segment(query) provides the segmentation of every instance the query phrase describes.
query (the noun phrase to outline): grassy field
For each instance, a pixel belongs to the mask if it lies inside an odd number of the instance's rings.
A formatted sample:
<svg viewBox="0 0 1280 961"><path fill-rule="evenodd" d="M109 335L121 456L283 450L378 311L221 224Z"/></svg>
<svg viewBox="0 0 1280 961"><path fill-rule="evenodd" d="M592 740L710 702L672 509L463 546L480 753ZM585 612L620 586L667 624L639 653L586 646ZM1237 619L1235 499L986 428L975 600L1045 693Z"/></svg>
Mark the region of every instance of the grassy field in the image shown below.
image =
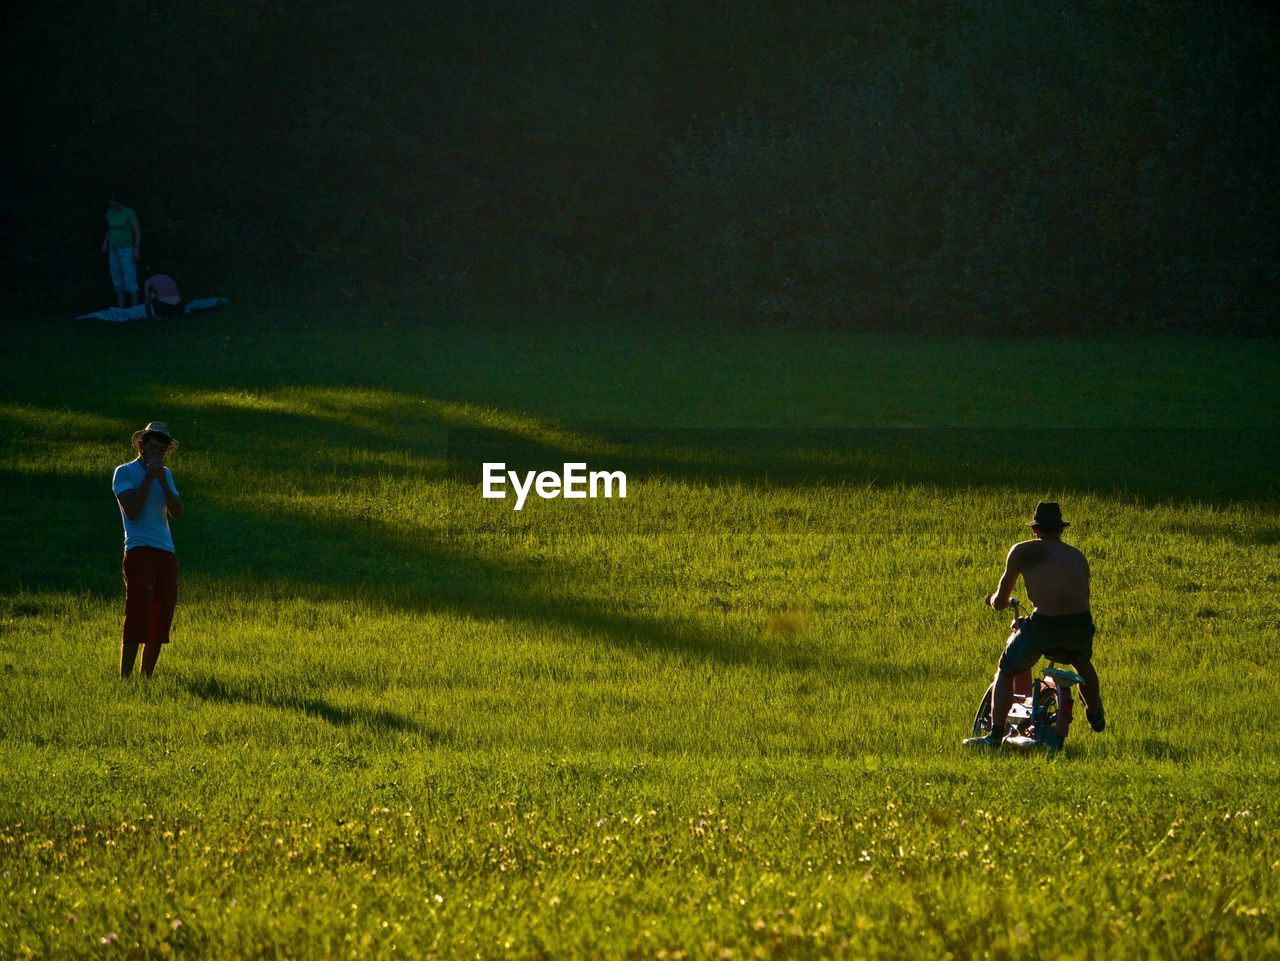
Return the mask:
<svg viewBox="0 0 1280 961"><path fill-rule="evenodd" d="M0 329L0 466L4 479L0 608L0 957L1253 958L1278 955L1280 753L1274 715L1280 572L1275 383L1280 343L1223 339L980 341L690 327L668 320L362 317L344 321L241 309L171 325L86 326L20 317ZM1036 500L1058 498L1092 567L1108 731L1096 736L1080 721L1059 757L972 756L959 745L1004 639L1006 619L980 605ZM188 509L174 529L184 577L174 639L151 681L117 679L120 522L108 486L134 428L166 418L183 446L170 462ZM628 467L626 500L484 501L473 461L484 444L511 457Z"/></svg>

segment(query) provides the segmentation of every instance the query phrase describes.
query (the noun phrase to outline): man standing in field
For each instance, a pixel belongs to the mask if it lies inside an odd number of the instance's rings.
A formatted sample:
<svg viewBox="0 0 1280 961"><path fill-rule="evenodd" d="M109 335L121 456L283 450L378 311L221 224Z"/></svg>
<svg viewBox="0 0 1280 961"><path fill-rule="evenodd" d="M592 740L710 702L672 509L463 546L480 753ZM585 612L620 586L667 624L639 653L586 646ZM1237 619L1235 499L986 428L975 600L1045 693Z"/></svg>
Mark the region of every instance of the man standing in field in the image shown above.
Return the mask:
<svg viewBox="0 0 1280 961"><path fill-rule="evenodd" d="M1015 544L1008 553L1005 570L996 591L985 600L997 612L1007 607L1018 576L1022 576L1027 596L1035 606L1035 611L1016 628L1000 660L992 700L992 730L985 736L966 739L965 744L977 746L1000 746L1006 734L1006 720L1012 703L1014 676L1033 667L1042 655L1072 665L1083 680L1081 691L1090 727L1098 733L1104 729L1105 721L1097 674L1091 662L1095 626L1090 613L1089 566L1081 551L1062 542L1061 535L1069 524L1063 520L1059 503L1039 502L1030 525L1036 538Z"/></svg>
<svg viewBox="0 0 1280 961"><path fill-rule="evenodd" d="M168 519L180 519L184 510L170 471L163 459L178 448L165 423L153 421L132 435L132 446L138 453L138 458L116 468L112 487L119 506L124 529L125 549L123 568L126 595L120 673L123 678L131 675L140 644L143 648L142 676L151 677L163 645L167 643L177 600L178 565Z"/></svg>

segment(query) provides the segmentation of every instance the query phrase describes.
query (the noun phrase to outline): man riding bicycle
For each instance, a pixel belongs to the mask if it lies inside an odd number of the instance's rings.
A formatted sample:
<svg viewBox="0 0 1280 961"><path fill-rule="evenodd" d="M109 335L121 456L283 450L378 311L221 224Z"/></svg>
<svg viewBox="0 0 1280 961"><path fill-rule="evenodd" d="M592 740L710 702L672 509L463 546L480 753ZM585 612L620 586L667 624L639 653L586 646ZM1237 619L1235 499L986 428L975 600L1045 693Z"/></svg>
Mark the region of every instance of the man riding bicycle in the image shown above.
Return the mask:
<svg viewBox="0 0 1280 961"><path fill-rule="evenodd" d="M1019 575L1023 578L1026 594L1036 607L1032 615L1015 623L1015 630L1001 658L992 696L991 731L984 736L965 739L966 746L1000 746L1006 734L1006 721L1012 702L1015 676L1032 668L1041 656L1072 665L1083 680L1080 691L1086 705L1086 717L1092 729L1099 732L1106 728L1097 674L1091 662L1094 627L1090 611L1089 568L1083 553L1061 541L1062 533L1069 524L1063 520L1059 503L1040 501L1029 524L1036 538L1015 544L1008 553L1005 570L996 590L985 600L996 612L1006 608Z"/></svg>

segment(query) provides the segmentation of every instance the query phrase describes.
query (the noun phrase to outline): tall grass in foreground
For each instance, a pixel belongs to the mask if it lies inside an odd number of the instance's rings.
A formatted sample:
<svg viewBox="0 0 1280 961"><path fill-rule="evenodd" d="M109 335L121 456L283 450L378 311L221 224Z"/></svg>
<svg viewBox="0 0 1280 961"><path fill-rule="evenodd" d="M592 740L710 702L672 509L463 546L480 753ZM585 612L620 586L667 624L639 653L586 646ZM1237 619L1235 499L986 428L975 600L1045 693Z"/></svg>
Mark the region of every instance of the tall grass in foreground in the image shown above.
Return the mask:
<svg viewBox="0 0 1280 961"><path fill-rule="evenodd" d="M485 426L569 453L592 440L584 421L623 427L736 423L772 395L776 424L910 424L928 391L999 419L1012 388L983 378L987 344L833 337L825 344L737 334L717 344L654 327L650 352L618 353L634 330L532 339L519 350L487 328L314 330L301 359L261 360L295 346L284 329L235 330L234 362L209 351L216 327L171 329L171 384L116 377L140 341L132 331L26 332L20 349L69 371L56 390L13 365L1 404L6 527L0 623L0 950L13 957L651 956L656 957L1257 957L1280 952L1276 913L1278 738L1270 717L1280 558L1271 449L1262 431L1224 444L1188 428L1178 444L1083 446L1075 463L1035 459L1037 432L968 447L924 431L894 457L845 448L829 463L805 449L726 453L731 469L701 472L706 446L637 474L625 501L486 501L447 459L450 429ZM1111 726L1099 737L1078 723L1062 758L970 757L959 746L1004 636L1004 619L980 606L1035 499L1058 497L1093 568L1098 655ZM149 684L112 676L119 628L118 529L107 481L133 423L167 414L185 447L172 463L190 515L175 530L185 577L175 639ZM1065 359L1061 416L1075 426L1211 424L1215 400L1249 409L1236 369L1275 363L1275 344L1206 341L1155 356L1129 396L1180 398L1184 406L1090 408L1091 374L1122 364L1106 344L1047 344ZM854 418L848 395L913 377L930 369L930 384L882 392L874 419ZM691 378L721 386L700 411L669 400ZM503 364L503 387L457 375ZM637 367L665 372L608 392ZM18 539L39 504L41 537ZM733 372L774 372L767 388ZM1249 427L1276 427L1258 405ZM557 382L560 367L595 379Z"/></svg>

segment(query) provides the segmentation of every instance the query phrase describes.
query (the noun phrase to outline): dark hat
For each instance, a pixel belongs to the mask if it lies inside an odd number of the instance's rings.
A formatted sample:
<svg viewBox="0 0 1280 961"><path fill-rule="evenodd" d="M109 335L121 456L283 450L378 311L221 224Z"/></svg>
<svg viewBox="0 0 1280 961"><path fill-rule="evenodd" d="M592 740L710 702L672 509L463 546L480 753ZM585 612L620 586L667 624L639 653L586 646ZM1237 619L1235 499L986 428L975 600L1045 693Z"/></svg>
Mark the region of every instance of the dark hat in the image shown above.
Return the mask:
<svg viewBox="0 0 1280 961"><path fill-rule="evenodd" d="M1033 518L1026 526L1037 526L1049 530L1060 530L1071 525L1067 522L1063 521L1060 506L1057 502L1042 502L1037 503Z"/></svg>

